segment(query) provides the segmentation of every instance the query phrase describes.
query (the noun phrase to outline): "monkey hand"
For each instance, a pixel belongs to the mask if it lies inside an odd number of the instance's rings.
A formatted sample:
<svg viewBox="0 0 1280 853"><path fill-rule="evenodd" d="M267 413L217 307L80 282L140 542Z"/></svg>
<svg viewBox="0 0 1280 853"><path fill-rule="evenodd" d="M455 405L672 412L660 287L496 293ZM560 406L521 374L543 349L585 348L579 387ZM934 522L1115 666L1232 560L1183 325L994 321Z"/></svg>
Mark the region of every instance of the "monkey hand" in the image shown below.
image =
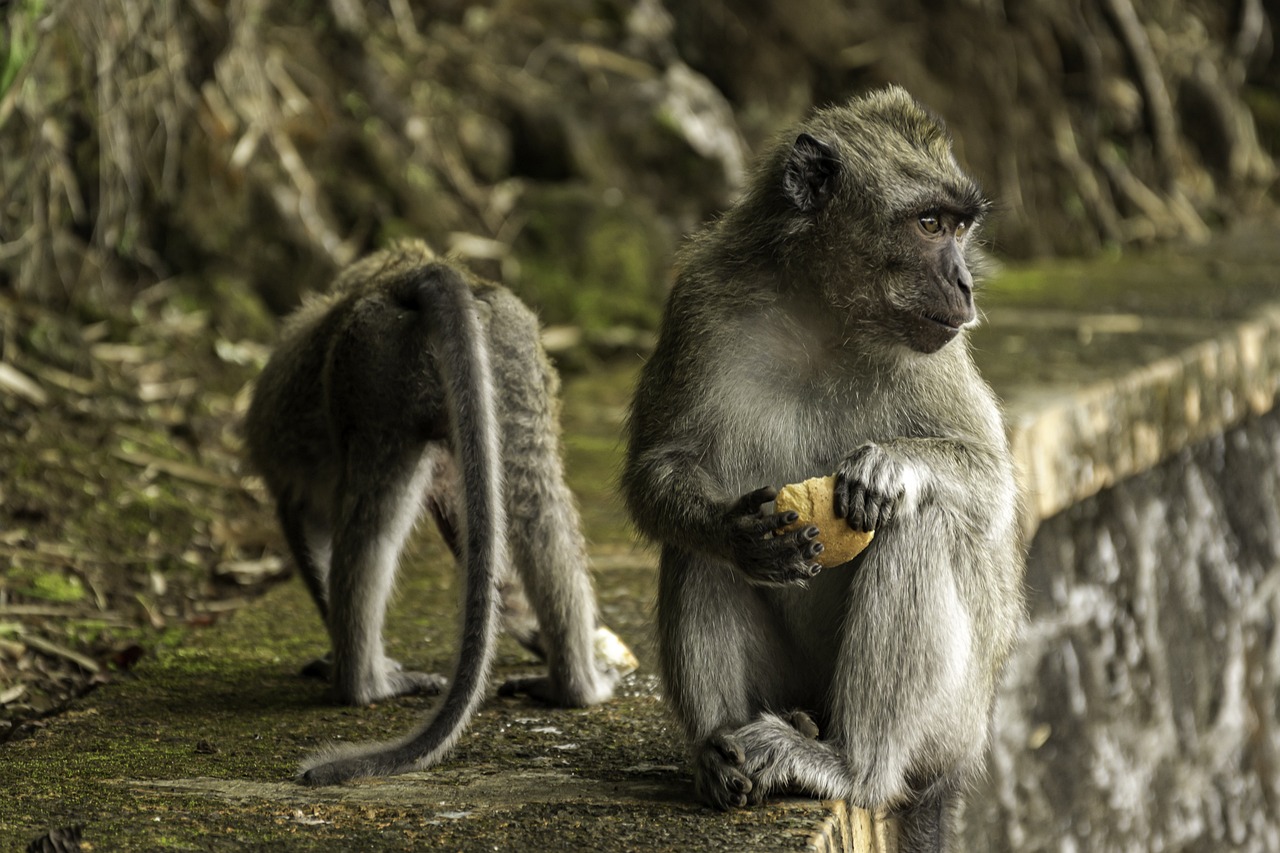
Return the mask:
<svg viewBox="0 0 1280 853"><path fill-rule="evenodd" d="M820 531L814 525L791 531L777 532L799 519L796 512L769 513L763 507L777 498L777 490L767 486L743 496L726 513L727 538L729 557L752 584L762 586L779 586L804 582L816 575L821 568L815 561L824 546L816 540Z"/></svg>
<svg viewBox="0 0 1280 853"><path fill-rule="evenodd" d="M861 446L840 463L836 473L834 491L834 511L837 518L844 518L850 528L856 531L869 531L886 526L896 517L914 505L917 491L916 478L912 476L907 464L880 445L869 442Z"/></svg>

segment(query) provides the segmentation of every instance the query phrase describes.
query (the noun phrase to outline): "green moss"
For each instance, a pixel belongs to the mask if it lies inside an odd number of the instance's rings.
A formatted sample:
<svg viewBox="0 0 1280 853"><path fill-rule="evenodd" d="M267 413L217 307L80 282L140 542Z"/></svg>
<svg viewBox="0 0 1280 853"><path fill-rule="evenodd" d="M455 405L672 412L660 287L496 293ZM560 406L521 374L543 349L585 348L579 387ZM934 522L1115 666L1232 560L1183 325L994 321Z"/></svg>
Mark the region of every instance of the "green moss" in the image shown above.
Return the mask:
<svg viewBox="0 0 1280 853"><path fill-rule="evenodd" d="M656 215L644 202L622 202L617 191L580 185L539 187L526 195L530 217L515 249L522 270L517 287L520 296L537 308L546 323L571 323L592 331L620 325L649 328L656 325L661 303L662 288L670 247Z"/></svg>
<svg viewBox="0 0 1280 853"><path fill-rule="evenodd" d="M15 558L7 573L7 578L13 589L18 594L45 601L57 603L74 603L84 599L86 592L83 582L77 576L66 574L61 570L27 564Z"/></svg>
<svg viewBox="0 0 1280 853"><path fill-rule="evenodd" d="M22 69L35 52L38 41L36 31L36 23L43 13L45 5L44 0L21 0L7 12L8 37L0 40L0 96L5 95L14 83Z"/></svg>

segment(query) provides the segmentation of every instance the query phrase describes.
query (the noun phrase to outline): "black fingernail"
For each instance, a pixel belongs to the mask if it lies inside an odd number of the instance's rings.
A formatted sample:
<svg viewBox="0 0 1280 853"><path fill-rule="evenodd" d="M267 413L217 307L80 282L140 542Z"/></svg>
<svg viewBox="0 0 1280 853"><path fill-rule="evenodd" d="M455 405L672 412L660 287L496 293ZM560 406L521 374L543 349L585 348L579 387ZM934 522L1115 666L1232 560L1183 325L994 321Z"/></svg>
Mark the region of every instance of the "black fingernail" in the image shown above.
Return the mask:
<svg viewBox="0 0 1280 853"><path fill-rule="evenodd" d="M786 523L788 524L793 523L798 520L799 517L797 512L793 511L786 512Z"/></svg>
<svg viewBox="0 0 1280 853"><path fill-rule="evenodd" d="M810 566L809 578L814 578L821 572L822 568L819 564L814 564Z"/></svg>
<svg viewBox="0 0 1280 853"><path fill-rule="evenodd" d="M818 542L820 543L815 543L814 550L815 555L822 553L825 549L824 543Z"/></svg>
<svg viewBox="0 0 1280 853"><path fill-rule="evenodd" d="M819 529L815 526L811 526L806 529L805 534L806 538L811 539L816 538L819 534Z"/></svg>

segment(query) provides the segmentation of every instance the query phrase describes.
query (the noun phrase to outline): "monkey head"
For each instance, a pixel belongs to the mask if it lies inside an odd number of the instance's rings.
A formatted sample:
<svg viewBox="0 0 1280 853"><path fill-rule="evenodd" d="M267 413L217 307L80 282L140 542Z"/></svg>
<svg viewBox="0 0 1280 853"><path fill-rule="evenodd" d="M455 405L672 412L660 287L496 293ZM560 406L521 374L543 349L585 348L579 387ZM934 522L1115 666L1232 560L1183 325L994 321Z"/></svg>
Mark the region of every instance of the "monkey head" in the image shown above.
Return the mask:
<svg viewBox="0 0 1280 853"><path fill-rule="evenodd" d="M794 138L781 143L760 177L768 187L754 187L780 218L774 250L786 259L787 277L804 279L843 318L847 332L886 338L920 353L935 353L976 321L973 268L982 262L974 235L989 206L975 182L958 166L945 125L898 87L890 87L814 113Z"/></svg>

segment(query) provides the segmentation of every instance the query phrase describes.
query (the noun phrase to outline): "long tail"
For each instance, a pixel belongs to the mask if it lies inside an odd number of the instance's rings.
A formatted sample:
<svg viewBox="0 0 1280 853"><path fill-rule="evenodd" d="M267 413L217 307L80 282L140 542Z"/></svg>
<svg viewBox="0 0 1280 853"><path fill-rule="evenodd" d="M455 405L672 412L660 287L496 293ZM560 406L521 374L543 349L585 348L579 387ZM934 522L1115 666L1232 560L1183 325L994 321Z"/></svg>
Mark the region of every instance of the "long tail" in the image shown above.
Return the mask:
<svg viewBox="0 0 1280 853"><path fill-rule="evenodd" d="M473 716L483 696L493 659L498 603L495 568L506 563L505 508L503 499L499 433L494 405L494 389L487 338L480 325L470 288L460 273L445 264L429 264L406 279L398 296L405 307L421 311L427 337L440 366L450 405L454 445L461 471L465 506L464 537L465 594L462 633L453 681L435 715L415 733L394 742L335 747L318 753L305 765L299 781L314 785L336 784L358 777L392 775L426 768L440 761L452 749Z"/></svg>

